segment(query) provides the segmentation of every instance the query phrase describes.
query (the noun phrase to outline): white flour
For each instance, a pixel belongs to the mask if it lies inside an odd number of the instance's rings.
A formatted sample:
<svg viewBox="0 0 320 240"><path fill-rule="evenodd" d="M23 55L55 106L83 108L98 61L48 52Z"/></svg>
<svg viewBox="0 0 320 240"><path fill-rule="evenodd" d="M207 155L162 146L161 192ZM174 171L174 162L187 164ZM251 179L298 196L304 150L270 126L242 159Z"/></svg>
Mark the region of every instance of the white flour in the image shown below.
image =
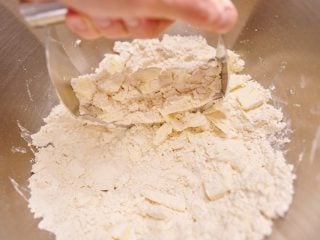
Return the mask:
<svg viewBox="0 0 320 240"><path fill-rule="evenodd" d="M124 116L129 123L150 123L149 125L137 124L127 130L120 129L108 130L100 126L91 125L72 118L62 105L54 108L40 131L32 136L34 146L38 147L30 181L31 197L28 203L35 217L43 217L39 226L54 233L58 240L167 240L260 239L270 234L273 219L284 215L292 200L294 176L291 165L287 164L281 151L272 147L287 141L279 137L286 127L281 111L268 104L270 93L247 75L240 75L244 63L230 51L232 76L227 97L213 105L208 103L210 83L216 87L218 72L205 72L215 66L204 67L214 51L201 37L172 37L166 36L162 42L155 40L137 40L132 43L117 43L114 50L121 54L108 57L94 75L81 77L73 80L73 86L83 105L83 111L107 120L108 114L114 112L113 120L121 121ZM168 72L176 76L159 88L159 75L164 82ZM185 87L174 82L180 77L187 80L188 89L176 89ZM203 72L192 78L193 73L201 67ZM146 68L148 73L140 75ZM152 103L152 96L158 99ZM119 73L123 71L124 79Z"/></svg>

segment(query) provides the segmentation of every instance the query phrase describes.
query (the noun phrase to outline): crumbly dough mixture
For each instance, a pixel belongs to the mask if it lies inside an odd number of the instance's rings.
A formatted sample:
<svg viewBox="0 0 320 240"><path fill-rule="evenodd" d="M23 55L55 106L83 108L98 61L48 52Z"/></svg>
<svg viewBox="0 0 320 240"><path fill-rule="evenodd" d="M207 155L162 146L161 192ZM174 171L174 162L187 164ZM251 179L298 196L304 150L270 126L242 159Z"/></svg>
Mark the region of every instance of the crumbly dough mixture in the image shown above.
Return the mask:
<svg viewBox="0 0 320 240"><path fill-rule="evenodd" d="M82 105L83 114L92 114L106 121L115 121L136 124L128 129L109 129L74 119L61 104L54 108L40 131L32 136L33 144L37 149L30 179L31 198L28 203L35 217L42 217L39 227L53 232L58 240L215 240L248 240L258 240L271 233L273 220L285 214L292 200L294 175L292 166L286 162L283 153L279 148L286 140L282 134L286 127L282 112L269 104L270 93L248 75L240 74L245 63L235 54L229 51L231 76L228 94L223 100L212 102L210 98L219 90L219 66L212 61L208 66L207 62L216 51L201 37L164 36L163 40L135 40L131 43L117 42L114 49L115 54L108 54L94 74L83 76L71 81Z"/></svg>
<svg viewBox="0 0 320 240"><path fill-rule="evenodd" d="M220 86L219 75L221 71L220 66L215 62L208 63L208 59L215 57L215 49L209 46L203 38L195 37L173 37L165 36L161 42L157 39L146 41L136 40L132 43L124 42L117 42L113 50L118 54L107 54L95 73L83 76L72 80L72 86L80 100L82 113L92 115L101 119L106 122L116 122L122 124L143 123L150 124L167 122L169 118L176 118L175 113L184 114L211 102L215 94L219 93Z"/></svg>

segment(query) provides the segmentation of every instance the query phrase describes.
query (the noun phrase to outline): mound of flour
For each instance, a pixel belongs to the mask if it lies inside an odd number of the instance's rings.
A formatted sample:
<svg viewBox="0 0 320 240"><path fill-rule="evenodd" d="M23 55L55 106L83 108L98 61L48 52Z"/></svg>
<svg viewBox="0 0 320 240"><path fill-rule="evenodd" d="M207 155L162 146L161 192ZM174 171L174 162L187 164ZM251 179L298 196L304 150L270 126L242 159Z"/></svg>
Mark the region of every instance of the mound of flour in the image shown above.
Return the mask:
<svg viewBox="0 0 320 240"><path fill-rule="evenodd" d="M92 125L73 118L61 104L54 108L40 131L32 136L33 144L37 149L30 179L31 196L29 206L35 217L42 218L39 227L55 234L58 240L97 240L101 239L120 240L166 240L261 239L272 232L272 220L284 215L292 200L294 175L292 166L287 164L282 151L274 147L282 144L287 140L281 137L286 125L281 111L269 104L270 93L249 76L240 74L244 64L236 54L230 52L231 76L228 95L224 99L213 103L209 101L219 86L219 66L214 63L208 67L207 62L215 52L202 37L165 36L162 40L136 40L131 43L119 42L114 46L116 54L108 55L94 74L73 79L72 83L82 105L82 112L92 114L106 121L123 121L136 124L128 129L107 129L101 126Z"/></svg>

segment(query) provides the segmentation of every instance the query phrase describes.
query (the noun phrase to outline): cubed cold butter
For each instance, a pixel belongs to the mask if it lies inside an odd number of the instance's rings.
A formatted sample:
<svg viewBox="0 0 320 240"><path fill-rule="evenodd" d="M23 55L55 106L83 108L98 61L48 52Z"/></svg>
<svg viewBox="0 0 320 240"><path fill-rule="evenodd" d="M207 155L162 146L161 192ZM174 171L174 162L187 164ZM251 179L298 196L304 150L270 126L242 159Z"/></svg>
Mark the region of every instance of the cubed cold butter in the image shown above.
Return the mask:
<svg viewBox="0 0 320 240"><path fill-rule="evenodd" d="M263 91L259 89L247 86L242 92L238 95L237 100L240 104L242 109L246 111L249 111L258 107L265 103L266 99L265 95Z"/></svg>
<svg viewBox="0 0 320 240"><path fill-rule="evenodd" d="M143 196L147 199L153 202L160 204L169 208L173 210L181 212L185 211L186 207L185 199L180 196L174 196L170 194L158 191L159 190L148 189L143 192Z"/></svg>

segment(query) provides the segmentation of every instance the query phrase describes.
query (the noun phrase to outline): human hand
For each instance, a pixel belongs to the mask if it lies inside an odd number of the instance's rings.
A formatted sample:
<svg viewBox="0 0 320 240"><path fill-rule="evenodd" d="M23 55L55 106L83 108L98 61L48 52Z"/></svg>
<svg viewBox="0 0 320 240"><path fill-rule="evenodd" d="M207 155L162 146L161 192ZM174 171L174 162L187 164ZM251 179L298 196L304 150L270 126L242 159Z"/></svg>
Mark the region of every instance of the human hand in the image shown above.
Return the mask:
<svg viewBox="0 0 320 240"><path fill-rule="evenodd" d="M173 23L176 20L180 20L201 28L211 31L221 33L229 31L234 25L237 19L237 12L234 6L230 0L81 0L59 0L70 8L66 18L66 22L70 29L82 37L88 39L93 39L103 36L107 38L122 38L131 36L137 38L148 38L157 36ZM48 2L48 0L26 0L32 2Z"/></svg>

